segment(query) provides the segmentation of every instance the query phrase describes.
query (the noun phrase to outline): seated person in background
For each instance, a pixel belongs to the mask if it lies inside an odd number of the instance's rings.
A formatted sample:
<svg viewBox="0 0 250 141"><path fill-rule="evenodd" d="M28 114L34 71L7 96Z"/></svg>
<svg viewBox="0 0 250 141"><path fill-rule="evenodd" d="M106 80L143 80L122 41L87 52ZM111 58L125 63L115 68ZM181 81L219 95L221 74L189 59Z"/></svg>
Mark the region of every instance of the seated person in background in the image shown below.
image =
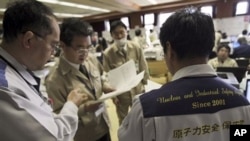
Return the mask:
<svg viewBox="0 0 250 141"><path fill-rule="evenodd" d="M245 38L247 42L248 45L250 42L250 38L248 34L248 30L244 29L241 34L238 35L238 39L242 37L246 37Z"/></svg>
<svg viewBox="0 0 250 141"><path fill-rule="evenodd" d="M232 41L230 37L228 37L227 32L226 34L225 32L221 34L222 36L220 40L220 42L218 46L222 44L224 45L228 45L230 47L230 51L229 54L232 54L233 52L233 46Z"/></svg>
<svg viewBox="0 0 250 141"><path fill-rule="evenodd" d="M214 58L209 60L208 63L210 65L215 69L218 67L238 67L238 65L236 61L234 59L230 58L229 59L230 48L229 46L225 44L222 44L218 47L217 52L217 57Z"/></svg>
<svg viewBox="0 0 250 141"><path fill-rule="evenodd" d="M241 37L238 39L238 43L241 45L239 47L235 48L231 57L233 58L237 58L241 57L250 58L250 45L247 44L247 41L245 37Z"/></svg>

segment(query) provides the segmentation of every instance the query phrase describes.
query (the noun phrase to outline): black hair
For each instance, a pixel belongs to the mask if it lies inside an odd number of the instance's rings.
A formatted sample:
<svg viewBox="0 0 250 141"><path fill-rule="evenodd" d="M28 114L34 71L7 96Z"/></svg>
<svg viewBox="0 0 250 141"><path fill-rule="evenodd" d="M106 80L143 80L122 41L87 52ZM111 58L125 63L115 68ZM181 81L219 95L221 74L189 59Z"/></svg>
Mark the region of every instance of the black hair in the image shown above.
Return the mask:
<svg viewBox="0 0 250 141"><path fill-rule="evenodd" d="M217 49L217 53L218 52L223 48L226 48L230 54L231 49L228 44L220 44Z"/></svg>
<svg viewBox="0 0 250 141"><path fill-rule="evenodd" d="M110 33L112 34L115 29L120 26L124 27L126 31L127 29L126 25L121 21L119 20L116 21L113 21L110 25Z"/></svg>
<svg viewBox="0 0 250 141"><path fill-rule="evenodd" d="M247 35L248 31L246 29L242 31L242 33L243 35Z"/></svg>
<svg viewBox="0 0 250 141"><path fill-rule="evenodd" d="M135 31L135 35L138 36L142 35L141 34L141 30L140 29L136 29Z"/></svg>
<svg viewBox="0 0 250 141"><path fill-rule="evenodd" d="M228 37L227 34L228 33L223 32L222 35L222 39L226 39Z"/></svg>
<svg viewBox="0 0 250 141"><path fill-rule="evenodd" d="M211 17L207 15L202 13L196 9L192 8L187 8L178 11L171 15L165 22L162 27L160 31L160 40L165 54L167 51L167 47L166 49L167 42L169 42L172 48L177 54L179 59L191 58L207 56L210 54L214 45L215 35L214 27L213 22Z"/></svg>
<svg viewBox="0 0 250 141"><path fill-rule="evenodd" d="M20 0L7 4L7 9L4 13L3 20L3 41L7 42L11 42L20 34L22 34L28 31L30 31L34 32L42 37L44 37L47 35L52 33L51 18L51 17L56 18L51 9L40 2L39 2L35 0Z"/></svg>
<svg viewBox="0 0 250 141"><path fill-rule="evenodd" d="M60 27L61 30L60 39L63 42L68 46L70 46L72 41L75 36L90 36L92 34L93 30L92 26L90 24L79 18L68 18L64 19Z"/></svg>

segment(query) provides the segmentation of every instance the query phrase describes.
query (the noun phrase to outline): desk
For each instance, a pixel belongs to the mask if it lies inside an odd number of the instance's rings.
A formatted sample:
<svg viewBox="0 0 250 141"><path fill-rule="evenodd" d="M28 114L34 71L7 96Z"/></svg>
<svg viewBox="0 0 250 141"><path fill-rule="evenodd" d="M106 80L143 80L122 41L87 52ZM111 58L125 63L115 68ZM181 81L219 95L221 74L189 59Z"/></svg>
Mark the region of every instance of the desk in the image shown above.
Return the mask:
<svg viewBox="0 0 250 141"><path fill-rule="evenodd" d="M168 82L172 79L172 77L168 69L164 60L147 60L148 67L149 69L149 73L151 77L150 79L155 82L162 84L164 84Z"/></svg>

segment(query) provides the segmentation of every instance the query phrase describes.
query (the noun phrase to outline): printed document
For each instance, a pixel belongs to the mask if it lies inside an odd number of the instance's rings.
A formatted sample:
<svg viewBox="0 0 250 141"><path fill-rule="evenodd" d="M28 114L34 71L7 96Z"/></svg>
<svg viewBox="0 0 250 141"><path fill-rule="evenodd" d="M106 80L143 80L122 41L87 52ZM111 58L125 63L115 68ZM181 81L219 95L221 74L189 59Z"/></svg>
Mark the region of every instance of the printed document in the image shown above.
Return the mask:
<svg viewBox="0 0 250 141"><path fill-rule="evenodd" d="M136 68L135 63L132 59L121 66L114 69L108 72L108 78L110 85L116 89L116 90L112 92L105 94L104 94L96 101L103 101L107 99L112 98L125 92L129 91L140 83L144 76L144 71L138 74L136 74Z"/></svg>

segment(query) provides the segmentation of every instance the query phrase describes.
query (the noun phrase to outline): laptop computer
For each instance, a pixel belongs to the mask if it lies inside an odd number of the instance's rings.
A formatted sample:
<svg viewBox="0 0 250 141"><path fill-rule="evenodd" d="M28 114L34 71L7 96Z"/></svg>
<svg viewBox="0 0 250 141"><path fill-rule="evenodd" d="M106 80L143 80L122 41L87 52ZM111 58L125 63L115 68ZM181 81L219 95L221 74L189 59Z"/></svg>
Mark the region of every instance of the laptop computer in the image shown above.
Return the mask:
<svg viewBox="0 0 250 141"><path fill-rule="evenodd" d="M245 67L217 67L216 72L229 72L233 73L236 78L240 84L240 82L241 82L243 77L244 77L247 70L247 68Z"/></svg>
<svg viewBox="0 0 250 141"><path fill-rule="evenodd" d="M249 58L235 58L235 60L237 63L239 67L248 67L249 63Z"/></svg>

